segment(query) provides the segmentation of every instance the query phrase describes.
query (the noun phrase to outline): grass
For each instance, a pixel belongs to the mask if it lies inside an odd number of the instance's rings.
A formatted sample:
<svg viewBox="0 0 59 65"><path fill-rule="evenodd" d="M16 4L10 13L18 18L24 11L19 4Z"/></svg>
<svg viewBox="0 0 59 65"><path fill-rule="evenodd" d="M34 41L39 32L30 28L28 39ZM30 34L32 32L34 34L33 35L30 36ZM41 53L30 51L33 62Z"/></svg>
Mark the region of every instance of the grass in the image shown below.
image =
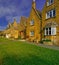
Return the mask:
<svg viewBox="0 0 59 65"><path fill-rule="evenodd" d="M8 40L4 38L0 38L0 65L59 65L59 51L49 49L40 47L35 45L28 44L27 42L13 41Z"/></svg>

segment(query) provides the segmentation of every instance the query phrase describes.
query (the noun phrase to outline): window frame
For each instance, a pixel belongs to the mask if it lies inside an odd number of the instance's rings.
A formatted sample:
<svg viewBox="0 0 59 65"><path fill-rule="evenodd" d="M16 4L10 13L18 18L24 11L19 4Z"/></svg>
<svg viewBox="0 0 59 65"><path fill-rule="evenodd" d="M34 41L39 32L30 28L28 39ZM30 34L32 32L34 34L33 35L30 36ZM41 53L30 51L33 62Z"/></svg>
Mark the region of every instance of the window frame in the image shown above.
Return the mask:
<svg viewBox="0 0 59 65"><path fill-rule="evenodd" d="M50 11L46 12L46 19L51 18L56 16L56 10L55 9L51 9L53 10L48 10Z"/></svg>
<svg viewBox="0 0 59 65"><path fill-rule="evenodd" d="M34 24L34 20L31 20L30 23L31 26L35 25Z"/></svg>
<svg viewBox="0 0 59 65"><path fill-rule="evenodd" d="M49 6L53 4L54 2L54 0L50 0L48 1L47 2L47 6Z"/></svg>
<svg viewBox="0 0 59 65"><path fill-rule="evenodd" d="M35 32L34 31L30 31L30 36L34 36Z"/></svg>
<svg viewBox="0 0 59 65"><path fill-rule="evenodd" d="M49 28L45 28L45 30L44 35L47 36L52 35L56 35L56 27L47 27ZM49 29L50 28L52 29Z"/></svg>

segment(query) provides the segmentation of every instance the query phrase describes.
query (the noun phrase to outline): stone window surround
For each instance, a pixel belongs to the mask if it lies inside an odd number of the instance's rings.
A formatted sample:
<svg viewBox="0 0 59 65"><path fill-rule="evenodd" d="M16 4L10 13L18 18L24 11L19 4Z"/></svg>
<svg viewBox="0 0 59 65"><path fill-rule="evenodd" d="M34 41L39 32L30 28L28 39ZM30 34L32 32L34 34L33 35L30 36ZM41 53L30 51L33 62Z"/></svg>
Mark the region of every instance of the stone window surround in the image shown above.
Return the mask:
<svg viewBox="0 0 59 65"><path fill-rule="evenodd" d="M45 28L45 33L44 31L45 35L49 35L47 36L52 35L56 35L56 27L47 27L49 28Z"/></svg>

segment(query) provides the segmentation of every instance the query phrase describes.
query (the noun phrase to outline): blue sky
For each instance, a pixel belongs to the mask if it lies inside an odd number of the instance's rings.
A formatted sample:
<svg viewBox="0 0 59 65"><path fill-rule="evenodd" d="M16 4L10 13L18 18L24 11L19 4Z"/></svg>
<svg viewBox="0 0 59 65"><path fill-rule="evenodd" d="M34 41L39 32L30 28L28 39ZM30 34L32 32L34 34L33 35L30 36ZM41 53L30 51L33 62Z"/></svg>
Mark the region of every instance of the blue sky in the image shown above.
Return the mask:
<svg viewBox="0 0 59 65"><path fill-rule="evenodd" d="M13 22L14 18L16 18L17 22L20 22L20 18L21 16L25 16L28 17L29 16L32 4L32 0L0 0L0 30L5 28L7 26L8 22ZM38 10L42 10L43 7L46 0L36 0L36 7Z"/></svg>

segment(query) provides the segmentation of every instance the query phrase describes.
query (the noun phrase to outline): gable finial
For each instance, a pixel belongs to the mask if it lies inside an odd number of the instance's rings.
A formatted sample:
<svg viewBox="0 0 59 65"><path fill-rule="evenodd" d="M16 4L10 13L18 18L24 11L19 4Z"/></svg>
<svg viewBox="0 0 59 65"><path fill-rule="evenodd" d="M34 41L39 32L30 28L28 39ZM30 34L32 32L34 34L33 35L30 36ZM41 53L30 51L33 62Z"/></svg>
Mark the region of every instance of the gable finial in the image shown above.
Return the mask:
<svg viewBox="0 0 59 65"><path fill-rule="evenodd" d="M35 10L36 8L36 0L32 0L32 6Z"/></svg>

